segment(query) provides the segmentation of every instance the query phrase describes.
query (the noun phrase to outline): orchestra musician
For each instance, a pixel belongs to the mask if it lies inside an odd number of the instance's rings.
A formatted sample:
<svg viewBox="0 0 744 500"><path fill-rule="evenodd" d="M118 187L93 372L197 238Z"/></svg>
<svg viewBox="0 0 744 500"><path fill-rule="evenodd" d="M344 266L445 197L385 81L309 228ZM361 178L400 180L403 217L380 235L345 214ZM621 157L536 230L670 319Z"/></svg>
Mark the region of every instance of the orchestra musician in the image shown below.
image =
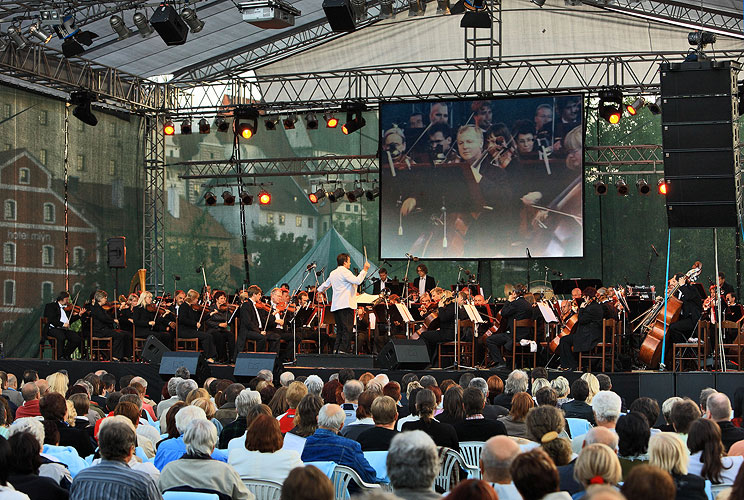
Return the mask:
<svg viewBox="0 0 744 500"><path fill-rule="evenodd" d="M681 273L678 273L669 280L669 285L672 289L679 284L679 288L675 294L678 299L682 301L679 319L675 322L670 324L666 332L664 360L672 360L674 343L684 343L691 337L702 314L702 300L696 287L690 283L685 275Z"/></svg>
<svg viewBox="0 0 744 500"><path fill-rule="evenodd" d="M153 305L153 297L151 292L143 290L138 299L131 315L131 322L135 327L135 336L138 338L146 338L150 335L152 335L169 348L174 349L174 335L167 332L170 328L170 321L167 317L156 315L158 308ZM166 309L160 309L161 312L167 311L166 316L175 319L171 312Z"/></svg>
<svg viewBox="0 0 744 500"><path fill-rule="evenodd" d="M602 306L604 319L618 319L618 313L617 309L611 300L608 293L608 289L602 287L597 290L597 302Z"/></svg>
<svg viewBox="0 0 744 500"><path fill-rule="evenodd" d="M506 322L508 332L498 333L490 336L486 341L491 359L491 366L495 365L495 369L505 369L507 366L501 352L502 345L507 351L511 351L513 346L513 336L511 330L514 319L515 320L533 319L533 310L532 306L524 297L527 288L524 285L518 284L509 295L508 301L501 309L502 322ZM520 327L516 333L516 337L517 341L528 338L530 333L530 328L526 327Z"/></svg>
<svg viewBox="0 0 744 500"><path fill-rule="evenodd" d="M562 337L559 344L560 364L563 370L575 370L578 366L578 360L579 352L588 352L602 341L603 308L596 300L597 290L593 287L586 287L582 294L583 301L578 309L578 319L573 333Z"/></svg>
<svg viewBox="0 0 744 500"><path fill-rule="evenodd" d="M338 268L331 272L327 280L317 288L317 293L322 293L332 286L333 292L331 310L335 318L337 333L334 351L338 353L350 353L350 343L353 330L354 311L356 307L356 298L357 286L362 283L370 266L369 262L365 261L362 272L355 276L350 270L351 261L348 253L340 253L337 257Z"/></svg>
<svg viewBox="0 0 744 500"><path fill-rule="evenodd" d="M439 329L426 331L421 334L421 338L426 344L432 365L434 364L437 350L437 345L444 342L450 342L454 340L456 331L455 324L455 300L450 296L448 296L442 288L436 287L430 291L431 299L438 304L438 309ZM463 303L464 296L458 294L457 301L458 305Z"/></svg>
<svg viewBox="0 0 744 500"><path fill-rule="evenodd" d="M561 302L561 317L565 320L569 316L572 311L580 306L582 297L582 292L580 288L575 288L571 290L571 300L565 300Z"/></svg>
<svg viewBox="0 0 744 500"><path fill-rule="evenodd" d="M428 275L428 271L427 266L423 264L419 264L416 269L418 277L414 279L413 283L414 287L418 292L419 296L423 295L425 292L429 292L436 287L436 280L432 277Z"/></svg>
<svg viewBox="0 0 744 500"><path fill-rule="evenodd" d="M113 318L105 311L103 307L107 302L107 293L103 290L98 290L94 293L93 300L93 305L91 309L92 333L93 337L110 337L112 340L112 361L118 361L125 358L131 358L132 342L126 342L127 337L131 338L127 333L119 329L119 323L118 319Z"/></svg>
<svg viewBox="0 0 744 500"><path fill-rule="evenodd" d="M182 290L177 290L171 310L174 314L177 325L177 337L184 339L189 339L198 338L199 345L209 363L214 363L214 348L211 337L204 332L200 331L202 318L201 311L201 306L197 305L200 294L196 290L190 289L187 293ZM199 311L193 309L195 308L200 309Z"/></svg>
<svg viewBox="0 0 744 500"><path fill-rule="evenodd" d="M728 293L726 296L726 302L724 318L727 321L731 321L736 323L741 322L744 317L744 307L736 302L736 296L732 293Z"/></svg>
<svg viewBox="0 0 744 500"><path fill-rule="evenodd" d="M373 279L373 288L372 295L378 295L388 286L391 281L388 276L386 268L380 268L378 272L379 276L379 279Z"/></svg>
<svg viewBox="0 0 744 500"><path fill-rule="evenodd" d="M119 305L120 308L118 314L121 328L126 331L132 331L134 323L133 316L134 309L138 302L139 296L135 293L130 293L125 302Z"/></svg>
<svg viewBox="0 0 744 500"><path fill-rule="evenodd" d="M320 352L325 352L330 351L331 341L330 335L323 329L319 328L315 331L311 325L318 316L314 313L315 309L315 305L311 302L307 291L300 291L297 295L297 305L294 312L290 312L288 328L292 328L293 324L297 334L297 338L304 340L320 341Z"/></svg>
<svg viewBox="0 0 744 500"><path fill-rule="evenodd" d="M235 349L235 338L229 324L233 314L232 308L228 306L226 293L220 290L216 290L213 295L215 306L209 313L205 320L207 335L211 336L216 349L218 362L228 362L232 353Z"/></svg>
<svg viewBox="0 0 744 500"><path fill-rule="evenodd" d="M294 337L293 332L286 327L287 322L285 321L287 312L289 292L281 288L273 288L270 293L271 307L271 311L266 321L266 330L269 351L279 353L280 362L291 360L295 351L294 346ZM287 347L281 351L281 340L287 341Z"/></svg>
<svg viewBox="0 0 744 500"><path fill-rule="evenodd" d="M47 322L46 329L46 336L56 339L59 348L61 352L60 359L68 360L73 352L82 345L82 339L80 335L70 329L70 324L80 317L85 311L84 307L75 315L70 307L69 294L67 291L61 291L53 303L46 304L44 311L44 316ZM70 309L69 314L66 308Z"/></svg>
<svg viewBox="0 0 744 500"><path fill-rule="evenodd" d="M730 283L726 282L725 274L722 272L718 272L718 284L721 289L721 296L724 297L729 294L735 294L734 287Z"/></svg>
<svg viewBox="0 0 744 500"><path fill-rule="evenodd" d="M266 318L262 316L257 305L260 301L262 294L261 288L256 285L250 285L246 291L249 300L245 300L240 307L239 313L240 317L238 334L234 354L232 360L234 363L238 353L243 351L247 340L251 340L255 341L256 349L257 353L266 351L267 343L265 327L266 323Z"/></svg>

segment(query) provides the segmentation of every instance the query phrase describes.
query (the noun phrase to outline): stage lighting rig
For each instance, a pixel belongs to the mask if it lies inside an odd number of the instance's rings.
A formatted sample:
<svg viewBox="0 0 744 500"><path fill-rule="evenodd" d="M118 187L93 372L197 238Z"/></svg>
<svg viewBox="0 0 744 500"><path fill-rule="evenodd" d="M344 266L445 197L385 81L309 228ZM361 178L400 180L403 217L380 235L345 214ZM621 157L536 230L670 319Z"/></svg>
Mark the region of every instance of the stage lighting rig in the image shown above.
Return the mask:
<svg viewBox="0 0 744 500"><path fill-rule="evenodd" d="M20 27L14 26L10 26L7 31L8 36L13 42L18 50L21 50L27 47L28 42L21 32Z"/></svg>
<svg viewBox="0 0 744 500"><path fill-rule="evenodd" d="M235 109L234 131L237 135L247 140L251 138L257 131L257 123L259 115L258 111L256 108L245 106L240 106Z"/></svg>
<svg viewBox="0 0 744 500"><path fill-rule="evenodd" d="M337 118L331 113L324 113L324 118L326 122L326 127L329 128L336 128L338 124L338 118Z"/></svg>
<svg viewBox="0 0 744 500"><path fill-rule="evenodd" d="M217 197L212 191L205 193L204 198L206 205L210 206L214 206L215 205L217 201Z"/></svg>
<svg viewBox="0 0 744 500"><path fill-rule="evenodd" d="M437 0L437 7L436 14L439 15L450 15L450 4L449 0Z"/></svg>
<svg viewBox="0 0 744 500"><path fill-rule="evenodd" d="M232 193L231 191L224 191L221 196L222 196L223 202L225 206L233 206L235 203L236 198L235 197Z"/></svg>
<svg viewBox="0 0 744 500"><path fill-rule="evenodd" d="M604 181L600 180L597 180L594 184L594 189L596 194L601 196L607 194L608 189L607 185Z"/></svg>
<svg viewBox="0 0 744 500"><path fill-rule="evenodd" d="M618 195L623 196L627 196L629 193L629 189L627 184L623 179L619 179L616 183L615 185Z"/></svg>
<svg viewBox="0 0 744 500"><path fill-rule="evenodd" d="M54 26L60 24L60 14L58 10L54 9L49 9L45 10L42 10L39 12L41 21L41 26Z"/></svg>
<svg viewBox="0 0 744 500"><path fill-rule="evenodd" d="M202 134L209 134L211 130L211 128L210 124L206 118L202 118L199 122L199 133Z"/></svg>
<svg viewBox="0 0 744 500"><path fill-rule="evenodd" d="M175 8L166 1L163 1L155 10L150 18L150 24L158 33L167 46L183 45L187 39L189 28L184 20L178 13Z"/></svg>
<svg viewBox="0 0 744 500"><path fill-rule="evenodd" d="M154 30L150 24L147 18L144 14L140 12L136 12L133 16L133 21L141 37L145 38L152 34Z"/></svg>
<svg viewBox="0 0 744 500"><path fill-rule="evenodd" d="M164 134L167 136L173 136L175 133L175 126L172 120L167 120L164 125Z"/></svg>
<svg viewBox="0 0 744 500"><path fill-rule="evenodd" d="M694 31L689 33L688 34L688 44L694 47L687 55L685 59L685 62L705 60L707 57L703 50L707 45L711 45L715 43L717 39L716 35L713 33L702 31Z"/></svg>
<svg viewBox="0 0 744 500"><path fill-rule="evenodd" d="M195 10L187 7L181 11L181 17L188 26L192 33L197 33L201 31L205 25L204 21L199 19Z"/></svg>
<svg viewBox="0 0 744 500"><path fill-rule="evenodd" d="M646 106L653 115L657 115L661 114L662 110L661 106L662 102L662 99L660 95L656 100L652 101L647 101Z"/></svg>
<svg viewBox="0 0 744 500"><path fill-rule="evenodd" d="M223 132L223 133L228 131L230 127L229 121L222 117L218 117L215 122L218 132Z"/></svg>
<svg viewBox="0 0 744 500"><path fill-rule="evenodd" d="M133 33L126 25L124 21L120 16L116 15L112 15L109 20L111 27L116 33L118 36L118 40L122 40L130 37Z"/></svg>
<svg viewBox="0 0 744 500"><path fill-rule="evenodd" d="M409 0L409 10L408 17L420 16L424 16L426 9L427 5L425 0Z"/></svg>
<svg viewBox="0 0 744 500"><path fill-rule="evenodd" d="M42 27L38 21L30 26L28 30L29 34L38 40L41 44L46 44L52 39L52 35L48 34Z"/></svg>
<svg viewBox="0 0 744 500"><path fill-rule="evenodd" d="M332 204L342 199L345 193L345 191L343 187L337 187L333 192L327 193L328 198Z"/></svg>
<svg viewBox="0 0 744 500"><path fill-rule="evenodd" d="M69 58L78 56L85 52L84 46L90 46L95 38L99 37L96 33L89 31L84 31L77 27L73 15L65 15L62 19L61 23L54 26L54 30L58 37L63 40L62 46L62 50L64 57Z"/></svg>
<svg viewBox="0 0 744 500"><path fill-rule="evenodd" d="M253 204L253 202L254 196L249 193L245 191L242 191L239 196L241 201L242 206L243 205L247 205L248 206Z"/></svg>
<svg viewBox="0 0 744 500"><path fill-rule="evenodd" d="M91 126L96 126L98 122L97 118L93 114L91 110L91 103L97 100L95 94L87 91L80 91L76 92L72 92L70 96L70 104L76 106L71 113L84 123Z"/></svg>
<svg viewBox="0 0 744 500"><path fill-rule="evenodd" d="M393 0L380 0L380 10L379 19L389 19L394 18L394 10L393 8L394 4Z"/></svg>
<svg viewBox="0 0 744 500"><path fill-rule="evenodd" d="M634 100L632 104L625 105L625 108L629 115L634 116L642 109L646 102L643 97L639 96Z"/></svg>
<svg viewBox="0 0 744 500"><path fill-rule="evenodd" d="M275 117L273 117L265 119L265 129L271 131L276 130L277 123L279 122L279 118Z"/></svg>
<svg viewBox="0 0 744 500"><path fill-rule="evenodd" d="M658 193L665 196L667 193L668 189L668 185L664 178L660 178L657 184L657 189Z"/></svg>
<svg viewBox="0 0 744 500"><path fill-rule="evenodd" d="M259 203L261 205L270 205L271 201L271 194L262 187L261 190L258 195Z"/></svg>
<svg viewBox="0 0 744 500"><path fill-rule="evenodd" d="M293 113L289 115L288 116L288 117L283 120L284 129L287 130L293 129L295 128L295 124L298 120L297 115Z"/></svg>
<svg viewBox="0 0 744 500"><path fill-rule="evenodd" d="M367 19L368 8L366 0L350 0L351 8L354 15L355 21L357 23L364 21Z"/></svg>
<svg viewBox="0 0 744 500"><path fill-rule="evenodd" d="M612 124L618 124L622 115L623 103L623 95L621 90L616 88L611 89L604 89L599 92L599 116Z"/></svg>
<svg viewBox="0 0 744 500"><path fill-rule="evenodd" d="M367 110L366 107L363 103L347 104L346 111L346 122L342 127L342 131L346 136L360 129L366 125L366 121L363 116L363 111Z"/></svg>
<svg viewBox="0 0 744 500"><path fill-rule="evenodd" d="M188 135L192 134L192 124L191 120L187 118L187 119L183 120L180 127L180 131L182 135Z"/></svg>
<svg viewBox="0 0 744 500"><path fill-rule="evenodd" d="M295 8L291 5L281 0L256 0L252 1L243 1L237 2L237 6L242 16L243 21L250 23L260 28L269 29L279 29L294 26L295 22L295 17L301 16L301 11Z"/></svg>
<svg viewBox="0 0 744 500"><path fill-rule="evenodd" d="M487 9L488 7L487 0L464 0L463 6L466 11L461 20L460 26L463 28L490 28L492 21Z"/></svg>
<svg viewBox="0 0 744 500"><path fill-rule="evenodd" d="M309 194L308 197L309 201L314 204L318 203L320 200L326 197L326 193L324 189L321 186L320 188L316 190L316 191Z"/></svg>
<svg viewBox="0 0 744 500"><path fill-rule="evenodd" d="M367 190L365 192L366 199L369 201L373 201L375 198L379 197L380 193L379 187L375 187L375 188Z"/></svg>
<svg viewBox="0 0 744 500"><path fill-rule="evenodd" d="M648 195L650 192L650 187L645 179L638 179L636 183L637 191L638 189L639 194L644 195Z"/></svg>
<svg viewBox="0 0 744 500"><path fill-rule="evenodd" d="M318 129L318 120L315 113L310 112L305 115L306 127L309 130L314 130Z"/></svg>
<svg viewBox="0 0 744 500"><path fill-rule="evenodd" d="M359 187L351 191L346 193L347 199L351 202L355 202L361 199L365 192L363 188Z"/></svg>

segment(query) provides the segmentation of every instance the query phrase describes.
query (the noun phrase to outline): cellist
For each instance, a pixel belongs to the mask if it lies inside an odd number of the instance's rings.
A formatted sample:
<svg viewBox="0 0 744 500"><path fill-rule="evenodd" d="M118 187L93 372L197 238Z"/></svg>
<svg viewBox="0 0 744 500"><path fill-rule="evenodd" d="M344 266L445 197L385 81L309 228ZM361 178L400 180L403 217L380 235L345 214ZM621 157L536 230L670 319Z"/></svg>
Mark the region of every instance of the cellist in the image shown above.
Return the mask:
<svg viewBox="0 0 744 500"><path fill-rule="evenodd" d="M665 352L664 356L665 360L671 360L673 353L673 347L674 343L685 343L691 337L700 318L702 313L702 301L699 293L696 287L689 283L687 278L683 273L678 273L670 279L669 284L670 288L673 288L679 284L679 288L675 294L678 299L682 301L679 319L668 326L665 341ZM666 365L672 365L667 361Z"/></svg>
<svg viewBox="0 0 744 500"><path fill-rule="evenodd" d="M575 331L570 335L563 336L560 340L559 347L561 369L566 370L575 370L578 366L579 352L588 352L602 341L603 335L602 327L603 315L603 308L596 300L596 288L587 286L582 293L583 300L578 310L578 318Z"/></svg>

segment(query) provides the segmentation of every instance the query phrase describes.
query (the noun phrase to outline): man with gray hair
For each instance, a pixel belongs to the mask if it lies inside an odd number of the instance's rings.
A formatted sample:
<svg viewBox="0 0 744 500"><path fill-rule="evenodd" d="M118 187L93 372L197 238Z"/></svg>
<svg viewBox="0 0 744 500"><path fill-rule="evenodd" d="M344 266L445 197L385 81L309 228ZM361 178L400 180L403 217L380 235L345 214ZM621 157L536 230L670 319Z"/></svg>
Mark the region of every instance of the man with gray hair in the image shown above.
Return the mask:
<svg viewBox="0 0 744 500"><path fill-rule="evenodd" d="M227 449L229 443L231 439L237 438L245 435L247 428L247 422L246 418L251 408L261 404L261 398L259 392L248 389L244 389L239 394L235 401L237 416L235 420L224 427L219 437L219 449Z"/></svg>
<svg viewBox="0 0 744 500"><path fill-rule="evenodd" d="M102 459L100 463L85 469L78 473L73 482L70 489L70 498L77 500L99 500L103 498L110 500L157 500L162 498L155 482L150 475L141 471L132 469L127 465L135 451L136 441L136 433L130 422L115 419L101 426L98 435L99 451Z"/></svg>
<svg viewBox="0 0 744 500"><path fill-rule="evenodd" d="M192 379L180 379L175 385L175 389L173 393L170 392L171 384L169 380L168 387L169 393L173 397L160 404L166 403L169 401L173 400L173 403L160 413L159 417L161 433L165 433L167 432L166 428L167 416L168 411L173 404L178 401L185 401L191 391L198 389L198 384ZM174 401L173 395L175 395L175 399ZM160 410L159 406L157 410Z"/></svg>
<svg viewBox="0 0 744 500"><path fill-rule="evenodd" d="M322 379L318 376L313 374L313 375L308 376L304 383L308 390L308 393L313 394L317 396L320 396L324 385Z"/></svg>
<svg viewBox="0 0 744 500"><path fill-rule="evenodd" d="M734 426L731 420L731 414L732 410L730 400L724 393L717 392L710 395L707 399L707 410L705 414L705 418L709 418L717 423L721 431L721 439L724 446L724 451L728 452L728 449L736 442L744 439L744 429Z"/></svg>
<svg viewBox="0 0 744 500"><path fill-rule="evenodd" d="M184 442L184 433L190 424L196 420L205 420L213 426L215 425L207 420L204 410L196 406L189 405L180 409L176 415L175 423L180 436L176 438L164 440L159 443L153 463L158 470L162 471L165 466L169 463L180 458L187 453L186 446ZM213 459L227 462L227 453L216 448L211 455Z"/></svg>
<svg viewBox="0 0 744 500"><path fill-rule="evenodd" d="M481 391L484 395L486 402L485 406L482 411L483 416L488 419L496 420L501 416L508 415L508 410L501 406L489 404L488 396L489 392L487 381L481 377L475 377L470 380L469 387L473 387Z"/></svg>
<svg viewBox="0 0 744 500"><path fill-rule="evenodd" d="M307 437L301 458L303 462L326 461L332 461L352 468L358 473L363 481L370 483L376 483L380 482L376 476L376 472L367 461L358 442L338 435L338 432L344 427L345 414L341 407L335 404L326 404L320 410L318 417L318 428L315 433Z"/></svg>
<svg viewBox="0 0 744 500"><path fill-rule="evenodd" d="M593 397L591 405L595 419L596 427L604 427L615 434L615 426L620 414L622 404L620 396L611 391L600 391ZM572 450L578 454L583 447L585 435L572 437Z"/></svg>
<svg viewBox="0 0 744 500"><path fill-rule="evenodd" d="M42 416L39 409L40 391L35 382L28 382L22 386L21 394L24 400L23 405L17 408L15 416L16 419L26 417L35 417Z"/></svg>
<svg viewBox="0 0 744 500"><path fill-rule="evenodd" d="M509 375L505 383L504 392L494 398L493 404L501 406L509 410L511 409L511 404L514 394L527 391L529 384L529 376L524 370L514 370Z"/></svg>
<svg viewBox="0 0 744 500"><path fill-rule="evenodd" d="M419 382L422 388L429 388L433 386L439 386L435 377L431 375L425 375L420 378Z"/></svg>
<svg viewBox="0 0 744 500"><path fill-rule="evenodd" d="M482 479L490 483L498 495L499 500L521 500L522 498L512 481L511 477L510 468L514 459L520 452L520 448L515 441L506 436L494 436L487 440L483 445L479 465L481 472Z"/></svg>
<svg viewBox="0 0 744 500"><path fill-rule="evenodd" d="M357 379L353 379L346 382L343 387L344 404L341 406L345 414L345 418L344 425L348 425L356 420L356 412L359 397L364 390L364 386Z"/></svg>
<svg viewBox="0 0 744 500"><path fill-rule="evenodd" d="M434 481L439 471L440 463L437 448L431 437L423 431L415 430L402 433L394 437L391 443L386 460L386 466L389 478L396 496L405 500L434 500L442 497L434 491Z"/></svg>
<svg viewBox="0 0 744 500"><path fill-rule="evenodd" d="M609 447L616 452L619 440L617 433L612 430L605 427L594 427L583 435L583 440L580 450L591 444L603 444ZM576 461L575 459L568 464L558 467L561 490L567 491L572 495L585 489L583 484L579 483L574 476L574 469Z"/></svg>
<svg viewBox="0 0 744 500"><path fill-rule="evenodd" d="M170 395L170 398L162 401L158 404L156 410L156 414L159 420L165 420L165 412L174 404L179 400L177 394L177 388L179 383L184 380L178 377L177 377L173 377L168 380L167 385L168 394Z"/></svg>
<svg viewBox="0 0 744 500"><path fill-rule="evenodd" d="M12 403L17 407L21 406L24 402L23 398L21 394L17 389L18 383L16 376L11 373L7 373L7 387L2 390L2 395L8 398L8 400Z"/></svg>
<svg viewBox="0 0 744 500"><path fill-rule="evenodd" d="M699 406L702 414L704 415L707 410L707 400L709 396L717 392L715 389L708 387L701 390L699 398Z"/></svg>
<svg viewBox="0 0 744 500"><path fill-rule="evenodd" d="M273 383L273 372L270 370L266 369L262 369L257 373L256 377L260 379L268 381Z"/></svg>
<svg viewBox="0 0 744 500"><path fill-rule="evenodd" d="M286 387L293 381L294 381L295 377L293 373L288 371L281 373L279 380L281 386Z"/></svg>

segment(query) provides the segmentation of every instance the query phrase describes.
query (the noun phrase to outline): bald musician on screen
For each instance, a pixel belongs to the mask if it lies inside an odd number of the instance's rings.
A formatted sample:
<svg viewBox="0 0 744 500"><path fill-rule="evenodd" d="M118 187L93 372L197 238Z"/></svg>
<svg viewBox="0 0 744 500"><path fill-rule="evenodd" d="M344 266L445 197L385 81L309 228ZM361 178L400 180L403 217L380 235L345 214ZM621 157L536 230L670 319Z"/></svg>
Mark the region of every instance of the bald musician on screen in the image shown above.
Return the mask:
<svg viewBox="0 0 744 500"><path fill-rule="evenodd" d="M334 315L337 330L336 340L334 349L335 353L349 353L351 337L353 329L354 312L356 308L356 302L357 286L362 283L370 266L369 262L365 261L362 272L355 276L350 270L350 255L346 253L340 253L337 257L338 268L331 272L327 280L318 288L318 292L322 293L332 286L333 292L331 311Z"/></svg>

